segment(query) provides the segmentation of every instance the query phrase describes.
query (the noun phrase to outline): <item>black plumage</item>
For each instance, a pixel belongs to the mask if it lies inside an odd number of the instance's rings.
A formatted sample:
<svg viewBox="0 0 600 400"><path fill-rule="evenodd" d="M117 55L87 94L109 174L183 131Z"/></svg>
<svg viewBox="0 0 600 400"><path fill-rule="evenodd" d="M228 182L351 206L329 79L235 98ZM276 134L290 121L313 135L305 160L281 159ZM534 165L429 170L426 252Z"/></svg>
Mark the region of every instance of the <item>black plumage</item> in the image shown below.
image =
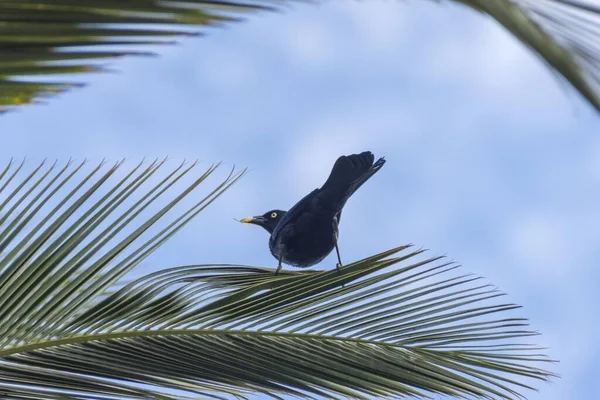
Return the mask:
<svg viewBox="0 0 600 400"><path fill-rule="evenodd" d="M352 194L384 165L385 159L381 158L374 162L374 155L368 151L362 153L338 157L327 180L321 188L316 189L304 197L288 211L272 210L260 216L241 219L241 222L254 224L262 227L270 233L269 247L272 254L278 261L277 273L281 268L282 262L297 267L307 267L320 263L335 247L338 258L338 269L342 264L338 245L338 227L344 205Z"/></svg>

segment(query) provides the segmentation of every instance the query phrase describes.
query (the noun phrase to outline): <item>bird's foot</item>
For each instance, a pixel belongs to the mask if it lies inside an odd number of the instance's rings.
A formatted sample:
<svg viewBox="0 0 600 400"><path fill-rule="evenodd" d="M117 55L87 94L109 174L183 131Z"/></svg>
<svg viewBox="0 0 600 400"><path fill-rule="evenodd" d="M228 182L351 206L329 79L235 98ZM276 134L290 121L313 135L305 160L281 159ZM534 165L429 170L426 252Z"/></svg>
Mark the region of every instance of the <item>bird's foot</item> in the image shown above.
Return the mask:
<svg viewBox="0 0 600 400"><path fill-rule="evenodd" d="M278 274L282 267L283 266L279 265L278 266L275 272L274 276L278 276Z"/></svg>

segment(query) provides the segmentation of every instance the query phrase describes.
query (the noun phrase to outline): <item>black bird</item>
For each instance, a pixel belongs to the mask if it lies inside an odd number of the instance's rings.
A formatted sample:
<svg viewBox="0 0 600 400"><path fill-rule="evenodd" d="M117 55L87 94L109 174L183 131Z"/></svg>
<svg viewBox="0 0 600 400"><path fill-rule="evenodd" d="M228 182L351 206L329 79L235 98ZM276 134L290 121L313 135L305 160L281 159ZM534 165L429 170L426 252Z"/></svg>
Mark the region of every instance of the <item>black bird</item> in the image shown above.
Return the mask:
<svg viewBox="0 0 600 400"><path fill-rule="evenodd" d="M362 153L339 157L335 163L329 177L322 187L314 190L302 199L288 211L272 210L262 215L241 219L241 223L249 223L261 226L270 233L269 247L272 254L278 261L277 274L282 267L282 262L297 267L307 267L320 263L335 247L338 259L338 271L342 263L338 246L338 226L340 221L342 210L349 197L384 165L385 159L381 158L374 162L374 155L368 151Z"/></svg>

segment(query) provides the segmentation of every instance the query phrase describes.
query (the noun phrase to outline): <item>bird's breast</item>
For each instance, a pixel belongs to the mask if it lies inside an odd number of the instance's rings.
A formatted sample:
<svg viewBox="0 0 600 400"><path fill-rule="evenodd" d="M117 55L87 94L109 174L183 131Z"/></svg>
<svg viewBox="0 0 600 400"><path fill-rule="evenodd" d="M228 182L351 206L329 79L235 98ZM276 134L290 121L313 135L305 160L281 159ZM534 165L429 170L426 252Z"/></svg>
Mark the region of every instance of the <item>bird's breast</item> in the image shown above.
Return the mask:
<svg viewBox="0 0 600 400"><path fill-rule="evenodd" d="M276 236L271 236L269 243L270 251L276 259L280 259L287 264L299 267L308 267L317 264L325 258L333 249L337 240L337 220L332 217L326 219L318 218L311 218L309 214L287 224L281 228Z"/></svg>

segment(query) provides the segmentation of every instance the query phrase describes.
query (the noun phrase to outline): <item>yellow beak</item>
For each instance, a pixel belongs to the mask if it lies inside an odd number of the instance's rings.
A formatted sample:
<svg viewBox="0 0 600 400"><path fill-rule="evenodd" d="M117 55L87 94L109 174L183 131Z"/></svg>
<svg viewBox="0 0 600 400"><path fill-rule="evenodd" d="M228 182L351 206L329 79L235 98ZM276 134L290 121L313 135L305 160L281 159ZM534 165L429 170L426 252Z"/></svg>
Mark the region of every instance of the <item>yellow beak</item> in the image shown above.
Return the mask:
<svg viewBox="0 0 600 400"><path fill-rule="evenodd" d="M244 223L251 223L255 220L254 219L253 217L246 217L248 218L244 218L240 220L239 221L239 222Z"/></svg>

